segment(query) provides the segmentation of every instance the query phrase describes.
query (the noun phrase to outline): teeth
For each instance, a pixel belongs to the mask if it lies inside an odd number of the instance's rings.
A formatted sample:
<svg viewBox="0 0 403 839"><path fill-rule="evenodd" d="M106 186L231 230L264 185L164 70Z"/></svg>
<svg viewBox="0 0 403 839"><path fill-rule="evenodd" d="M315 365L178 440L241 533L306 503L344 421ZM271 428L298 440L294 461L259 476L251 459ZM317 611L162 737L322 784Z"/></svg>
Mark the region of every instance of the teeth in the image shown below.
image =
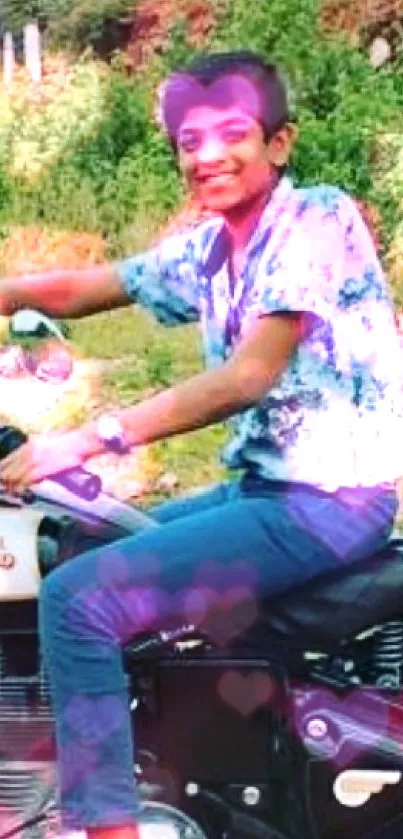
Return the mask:
<svg viewBox="0 0 403 839"><path fill-rule="evenodd" d="M217 181L223 181L223 182L227 181L232 180L234 176L231 174L222 174L218 175L213 175L209 176L204 179L204 182Z"/></svg>

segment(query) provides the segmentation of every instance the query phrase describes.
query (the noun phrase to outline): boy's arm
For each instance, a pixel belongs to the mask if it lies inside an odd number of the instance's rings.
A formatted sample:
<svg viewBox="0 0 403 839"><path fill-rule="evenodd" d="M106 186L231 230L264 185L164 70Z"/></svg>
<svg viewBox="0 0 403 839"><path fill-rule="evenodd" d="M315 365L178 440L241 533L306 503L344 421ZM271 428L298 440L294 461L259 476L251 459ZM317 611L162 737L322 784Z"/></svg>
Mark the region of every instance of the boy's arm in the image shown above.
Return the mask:
<svg viewBox="0 0 403 839"><path fill-rule="evenodd" d="M22 308L36 308L51 317L77 318L103 311L129 305L132 301L125 289L116 266L112 265L103 265L79 270L59 270L4 279L0 281L0 311L2 315L10 315Z"/></svg>
<svg viewBox="0 0 403 839"><path fill-rule="evenodd" d="M176 235L165 240L158 246L148 251L113 264L94 266L88 269L72 270L58 270L0 280L0 315L10 315L22 308L36 308L51 317L68 318L79 318L96 313L137 303L150 310L163 324L174 325L198 320L198 310L192 245L185 237Z"/></svg>

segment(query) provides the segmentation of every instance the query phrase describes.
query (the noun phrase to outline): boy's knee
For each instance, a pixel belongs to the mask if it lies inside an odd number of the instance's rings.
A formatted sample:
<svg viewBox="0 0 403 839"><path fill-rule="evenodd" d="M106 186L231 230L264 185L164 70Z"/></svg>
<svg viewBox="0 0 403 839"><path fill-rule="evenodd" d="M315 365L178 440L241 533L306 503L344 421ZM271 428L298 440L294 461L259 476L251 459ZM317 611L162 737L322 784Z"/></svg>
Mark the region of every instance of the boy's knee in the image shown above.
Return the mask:
<svg viewBox="0 0 403 839"><path fill-rule="evenodd" d="M42 581L41 584L39 596L40 601L46 603L50 600L58 599L66 592L66 588L64 580L65 576L65 566L60 566L47 575Z"/></svg>
<svg viewBox="0 0 403 839"><path fill-rule="evenodd" d="M74 573L74 567L65 565L52 572L43 580L39 597L39 625L42 638L74 638L84 640L90 637L106 638L115 640L119 634L117 630L118 619L122 610L119 596L112 586L104 586L93 582L89 583L81 574Z"/></svg>
<svg viewBox="0 0 403 839"><path fill-rule="evenodd" d="M49 627L57 626L65 613L70 600L69 592L64 579L63 567L55 570L42 580L38 601L39 628L43 633L44 629L49 632Z"/></svg>

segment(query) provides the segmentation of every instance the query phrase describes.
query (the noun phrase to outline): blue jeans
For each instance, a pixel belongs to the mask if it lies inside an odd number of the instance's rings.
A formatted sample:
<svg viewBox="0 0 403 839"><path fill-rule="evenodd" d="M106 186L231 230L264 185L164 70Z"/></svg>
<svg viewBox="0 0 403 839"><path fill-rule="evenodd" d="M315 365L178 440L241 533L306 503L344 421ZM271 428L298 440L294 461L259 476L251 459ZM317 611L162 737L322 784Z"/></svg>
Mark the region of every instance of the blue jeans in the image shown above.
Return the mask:
<svg viewBox="0 0 403 839"><path fill-rule="evenodd" d="M198 496L161 505L152 515L161 526L147 528L112 545L87 552L53 572L43 583L39 608L41 642L48 671L55 717L62 814L66 828L81 829L129 824L135 821L138 806L133 778L133 749L127 688L120 646L138 633L155 628L167 628L185 623L210 623L218 643L229 643L258 616L259 600L288 589L342 563L351 563L379 550L390 536L397 507L395 491L384 488L362 491L341 491L331 496L308 488L244 479L240 482L220 485ZM232 607L244 601L248 607L232 621Z"/></svg>

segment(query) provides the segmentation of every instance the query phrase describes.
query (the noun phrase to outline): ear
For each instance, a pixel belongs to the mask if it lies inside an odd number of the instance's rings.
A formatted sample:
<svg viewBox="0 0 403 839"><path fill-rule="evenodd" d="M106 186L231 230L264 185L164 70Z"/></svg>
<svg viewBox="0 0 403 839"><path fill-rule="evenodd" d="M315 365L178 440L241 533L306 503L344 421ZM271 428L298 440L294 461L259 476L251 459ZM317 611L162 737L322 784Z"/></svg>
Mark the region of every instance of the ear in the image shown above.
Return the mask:
<svg viewBox="0 0 403 839"><path fill-rule="evenodd" d="M290 123L286 123L282 128L278 130L274 136L269 141L267 147L269 162L277 167L281 167L287 164L291 155L293 147L298 137L298 127L294 124Z"/></svg>

